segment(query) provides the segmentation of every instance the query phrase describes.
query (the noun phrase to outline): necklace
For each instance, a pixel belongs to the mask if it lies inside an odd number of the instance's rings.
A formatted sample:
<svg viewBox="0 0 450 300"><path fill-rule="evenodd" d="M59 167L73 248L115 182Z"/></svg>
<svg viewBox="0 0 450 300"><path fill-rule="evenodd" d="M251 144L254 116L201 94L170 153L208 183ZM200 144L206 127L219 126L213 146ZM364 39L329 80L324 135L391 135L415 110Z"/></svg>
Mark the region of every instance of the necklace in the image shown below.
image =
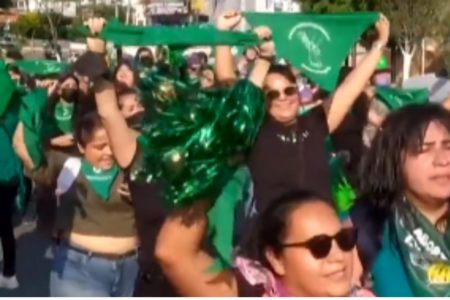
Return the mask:
<svg viewBox="0 0 450 300"><path fill-rule="evenodd" d="M295 131L292 131L288 134L277 134L277 137L284 143L296 144L299 140ZM309 131L307 130L305 131L303 131L300 136L300 141L302 142L306 140L309 136Z"/></svg>

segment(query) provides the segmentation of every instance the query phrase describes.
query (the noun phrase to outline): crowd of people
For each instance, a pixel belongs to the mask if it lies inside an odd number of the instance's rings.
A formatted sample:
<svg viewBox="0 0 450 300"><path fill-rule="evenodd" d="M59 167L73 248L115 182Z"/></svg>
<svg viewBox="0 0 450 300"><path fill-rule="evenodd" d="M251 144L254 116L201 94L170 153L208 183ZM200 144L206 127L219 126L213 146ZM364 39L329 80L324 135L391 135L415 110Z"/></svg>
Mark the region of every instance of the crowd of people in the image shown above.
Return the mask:
<svg viewBox="0 0 450 300"><path fill-rule="evenodd" d="M328 93L308 80L293 65L279 63L270 28L260 26L254 30L261 42L258 46L246 48L239 58L233 57L231 46L216 46L214 58L203 52L190 53L180 68L184 81L198 86L200 91L231 90L240 83L264 95L265 116L251 149L238 160L252 183L243 213L237 215L233 248L233 265L216 272L208 269L214 264L215 254L208 239L208 214L212 199L197 199L188 205L167 209L164 199L164 182L139 180L134 176L145 160L146 147L140 140L144 119L151 123L152 113L143 102L139 83L146 69L167 74L171 71L169 47L139 48L134 58L119 56L116 62L107 61L106 43L99 35L107 22L96 17L88 21L87 51L63 74L31 77L22 70L6 66L0 84L14 80L14 88L3 88L0 97L18 96L3 109L0 104L0 229L3 252L3 274L0 280L0 288L18 288L13 223L16 200L24 191L25 199L32 195L39 208L38 222L44 224L45 237L52 240L53 258L49 283L51 296L127 296L205 296L253 297L266 296L328 297L389 296L450 296L450 112L443 106L435 104L413 104L390 111L374 94L375 87L390 85L390 71L379 67L390 36L390 22L381 14L375 26L377 38L363 60L354 68L343 68L340 83L333 93ZM330 137L334 155L343 158L344 173L357 197L353 207L345 214L336 209L326 140ZM44 90L46 121L52 136L36 134L25 115L31 104L27 97L39 95ZM220 31L232 31L244 17L239 12L228 12L218 18L216 25ZM36 147L43 150L43 159L36 159Z"/></svg>

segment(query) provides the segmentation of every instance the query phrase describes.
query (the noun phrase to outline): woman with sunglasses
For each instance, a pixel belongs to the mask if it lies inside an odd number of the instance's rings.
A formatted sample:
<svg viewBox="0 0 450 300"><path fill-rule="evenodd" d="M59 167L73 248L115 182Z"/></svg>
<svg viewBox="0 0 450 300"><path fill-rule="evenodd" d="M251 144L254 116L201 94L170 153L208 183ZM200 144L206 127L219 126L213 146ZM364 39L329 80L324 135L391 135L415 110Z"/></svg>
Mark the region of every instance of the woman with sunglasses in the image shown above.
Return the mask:
<svg viewBox="0 0 450 300"><path fill-rule="evenodd" d="M200 202L191 207L173 213L166 221L159 235L156 248L156 254L165 273L182 296L215 297L219 296L234 297L286 296L299 297L321 297L363 295L351 285L353 251L357 237L356 230L351 227L343 227L334 209L328 201L308 192L298 192L278 198L260 217L260 221L254 229L246 247L235 260L235 268L226 270L219 273L207 272L215 260L201 249L207 226L207 202Z"/></svg>
<svg viewBox="0 0 450 300"><path fill-rule="evenodd" d="M382 15L376 26L379 37L365 58L346 78L326 103L311 110L306 114L299 116L300 102L296 77L288 66L276 65L271 64L274 58L274 51L268 55L260 55L258 60L264 60L268 66L266 74L260 74L265 77L264 89L266 96L267 118L263 124L256 142L248 158L248 162L254 184L254 191L256 208L258 212L263 212L276 199L281 195L289 191L301 189L312 191L326 199L332 199L330 178L328 162L328 154L324 145L324 141L328 135L336 129L343 120L364 88L374 71L382 55L389 38L389 21ZM231 81L236 80L230 47L222 47L221 52L217 52L217 75L219 81ZM238 24L241 17L239 13L233 12L226 16L219 30L230 30Z"/></svg>
<svg viewBox="0 0 450 300"><path fill-rule="evenodd" d="M377 296L428 297L434 296L445 297L450 296L450 231L449 227L450 211L450 113L440 106L434 105L411 105L388 115L372 144L371 148L362 160L361 197L351 212L351 218L354 225L359 229L358 252L364 271L362 279L371 279Z"/></svg>

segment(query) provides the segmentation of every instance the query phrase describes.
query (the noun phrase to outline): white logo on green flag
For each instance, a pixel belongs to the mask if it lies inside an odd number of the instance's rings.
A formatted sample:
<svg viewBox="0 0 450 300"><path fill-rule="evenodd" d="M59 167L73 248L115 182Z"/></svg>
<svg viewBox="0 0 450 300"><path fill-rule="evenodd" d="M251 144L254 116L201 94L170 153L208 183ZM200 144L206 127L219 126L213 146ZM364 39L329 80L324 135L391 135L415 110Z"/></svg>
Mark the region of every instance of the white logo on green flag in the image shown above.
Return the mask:
<svg viewBox="0 0 450 300"><path fill-rule="evenodd" d="M328 74L331 70L331 66L327 65L323 60L322 51L325 43L330 43L331 39L330 35L327 30L323 27L315 23L309 22L302 22L293 27L289 33L289 40L293 40L298 39L304 47L308 55L308 63L304 62L302 63L302 67L307 70L313 73L320 74Z"/></svg>

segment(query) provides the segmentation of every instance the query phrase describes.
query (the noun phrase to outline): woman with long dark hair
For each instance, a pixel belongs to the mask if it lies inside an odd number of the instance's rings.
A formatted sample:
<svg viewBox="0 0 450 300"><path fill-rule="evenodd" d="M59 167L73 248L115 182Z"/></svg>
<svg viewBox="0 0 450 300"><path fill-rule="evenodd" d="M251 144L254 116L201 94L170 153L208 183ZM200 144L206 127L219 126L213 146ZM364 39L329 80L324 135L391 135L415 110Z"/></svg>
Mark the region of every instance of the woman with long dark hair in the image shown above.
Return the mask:
<svg viewBox="0 0 450 300"><path fill-rule="evenodd" d="M450 231L448 222L450 217L450 113L440 106L434 105L411 105L389 115L374 140L371 148L362 160L360 197L351 213L351 221L359 229L358 252L363 268L362 280L372 279L375 292L378 296L438 296L445 297L450 295Z"/></svg>

